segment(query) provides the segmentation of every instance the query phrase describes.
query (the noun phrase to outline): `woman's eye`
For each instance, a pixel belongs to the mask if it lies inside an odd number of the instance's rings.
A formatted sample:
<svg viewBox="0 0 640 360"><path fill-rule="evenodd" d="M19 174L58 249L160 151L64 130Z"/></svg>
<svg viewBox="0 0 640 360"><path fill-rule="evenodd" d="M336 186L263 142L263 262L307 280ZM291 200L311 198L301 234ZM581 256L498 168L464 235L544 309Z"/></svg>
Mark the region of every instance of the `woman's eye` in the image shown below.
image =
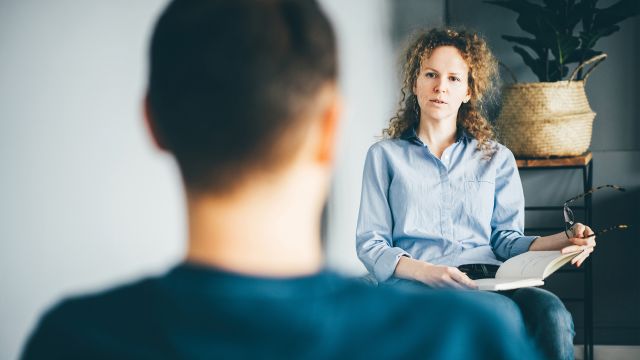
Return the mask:
<svg viewBox="0 0 640 360"><path fill-rule="evenodd" d="M426 75L427 78L434 78L438 75L435 73L431 72L427 72Z"/></svg>
<svg viewBox="0 0 640 360"><path fill-rule="evenodd" d="M460 82L462 80L459 77L451 76L449 79L452 81Z"/></svg>

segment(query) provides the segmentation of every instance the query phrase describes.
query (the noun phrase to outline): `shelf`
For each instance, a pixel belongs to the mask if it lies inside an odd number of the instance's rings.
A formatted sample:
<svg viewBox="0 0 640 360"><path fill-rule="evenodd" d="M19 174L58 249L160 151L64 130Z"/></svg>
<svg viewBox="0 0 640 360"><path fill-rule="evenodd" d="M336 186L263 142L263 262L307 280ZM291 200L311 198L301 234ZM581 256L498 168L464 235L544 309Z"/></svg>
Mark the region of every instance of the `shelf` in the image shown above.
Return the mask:
<svg viewBox="0 0 640 360"><path fill-rule="evenodd" d="M593 360L593 288L592 261L586 261L580 268L564 266L557 273L572 274L579 274L583 279L584 287L582 291L584 296L560 297L564 303L574 303L579 302L584 304L583 310L584 316L584 327L583 338L585 359ZM582 183L584 192L593 187L593 161L591 152L587 152L581 156L567 157L546 158L542 159L518 158L516 160L519 170L544 170L548 171L565 170L573 171L582 170ZM585 224L590 224L592 219L591 198L585 197L582 206L571 206L571 210L578 211L584 214ZM540 226L525 229L527 234L532 233L544 234L564 231L564 227ZM524 208L526 212L539 211L543 212L556 211L560 217L563 206L529 206ZM567 199L558 199L558 204ZM548 224L557 224L555 221Z"/></svg>
<svg viewBox="0 0 640 360"><path fill-rule="evenodd" d="M579 156L565 157L536 158L516 158L516 162L519 169L552 168L583 167L589 164L592 159L592 153L588 151L584 154Z"/></svg>

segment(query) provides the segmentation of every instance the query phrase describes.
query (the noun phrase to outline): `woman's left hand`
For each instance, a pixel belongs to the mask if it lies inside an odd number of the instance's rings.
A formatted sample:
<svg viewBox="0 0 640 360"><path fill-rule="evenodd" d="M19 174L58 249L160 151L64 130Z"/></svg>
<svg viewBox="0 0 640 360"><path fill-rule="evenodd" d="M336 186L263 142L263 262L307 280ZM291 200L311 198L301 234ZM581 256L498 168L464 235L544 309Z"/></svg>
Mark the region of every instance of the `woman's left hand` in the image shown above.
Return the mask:
<svg viewBox="0 0 640 360"><path fill-rule="evenodd" d="M594 250L596 245L595 236L591 228L581 223L577 223L572 226L571 233L574 235L567 240L573 245L570 245L561 249L561 253L564 254L577 251L582 251L582 253L571 260L571 263L578 267L585 261Z"/></svg>

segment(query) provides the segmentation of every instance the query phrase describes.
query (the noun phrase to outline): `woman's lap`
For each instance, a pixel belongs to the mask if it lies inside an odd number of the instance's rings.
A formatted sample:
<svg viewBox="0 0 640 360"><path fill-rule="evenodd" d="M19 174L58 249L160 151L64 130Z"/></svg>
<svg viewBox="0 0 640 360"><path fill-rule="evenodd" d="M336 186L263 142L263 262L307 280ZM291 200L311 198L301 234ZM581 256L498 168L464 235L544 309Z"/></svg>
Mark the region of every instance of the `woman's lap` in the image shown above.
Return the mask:
<svg viewBox="0 0 640 360"><path fill-rule="evenodd" d="M573 338L575 334L573 322L571 315L566 309L561 300L554 294L544 289L532 287L513 290L508 292L504 292L501 296L509 299L516 305L520 312L524 322L527 332L531 335L546 358L557 359L573 359Z"/></svg>
<svg viewBox="0 0 640 360"><path fill-rule="evenodd" d="M546 290L534 287L530 287L502 292L489 292L473 290L462 290L478 301L498 310L507 320L518 326L523 326L532 337L537 346L546 358L555 359L573 359L573 336L575 335L573 323L571 316L564 306L561 300L554 294ZM400 281L391 286L403 288L407 291L419 291L428 287L413 281Z"/></svg>

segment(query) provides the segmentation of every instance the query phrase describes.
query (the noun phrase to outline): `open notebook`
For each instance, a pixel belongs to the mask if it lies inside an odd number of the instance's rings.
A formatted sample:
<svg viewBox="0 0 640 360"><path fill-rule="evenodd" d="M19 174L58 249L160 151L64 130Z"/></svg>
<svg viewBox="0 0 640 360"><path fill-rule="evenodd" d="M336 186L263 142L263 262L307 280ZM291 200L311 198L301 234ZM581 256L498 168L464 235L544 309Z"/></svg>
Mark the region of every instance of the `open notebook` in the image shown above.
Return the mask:
<svg viewBox="0 0 640 360"><path fill-rule="evenodd" d="M529 251L509 259L500 266L496 274L496 278L489 278L474 280L480 290L495 291L508 290L525 287L540 286L544 284L544 279L550 275L577 256L582 253L580 251L563 254L559 251Z"/></svg>

